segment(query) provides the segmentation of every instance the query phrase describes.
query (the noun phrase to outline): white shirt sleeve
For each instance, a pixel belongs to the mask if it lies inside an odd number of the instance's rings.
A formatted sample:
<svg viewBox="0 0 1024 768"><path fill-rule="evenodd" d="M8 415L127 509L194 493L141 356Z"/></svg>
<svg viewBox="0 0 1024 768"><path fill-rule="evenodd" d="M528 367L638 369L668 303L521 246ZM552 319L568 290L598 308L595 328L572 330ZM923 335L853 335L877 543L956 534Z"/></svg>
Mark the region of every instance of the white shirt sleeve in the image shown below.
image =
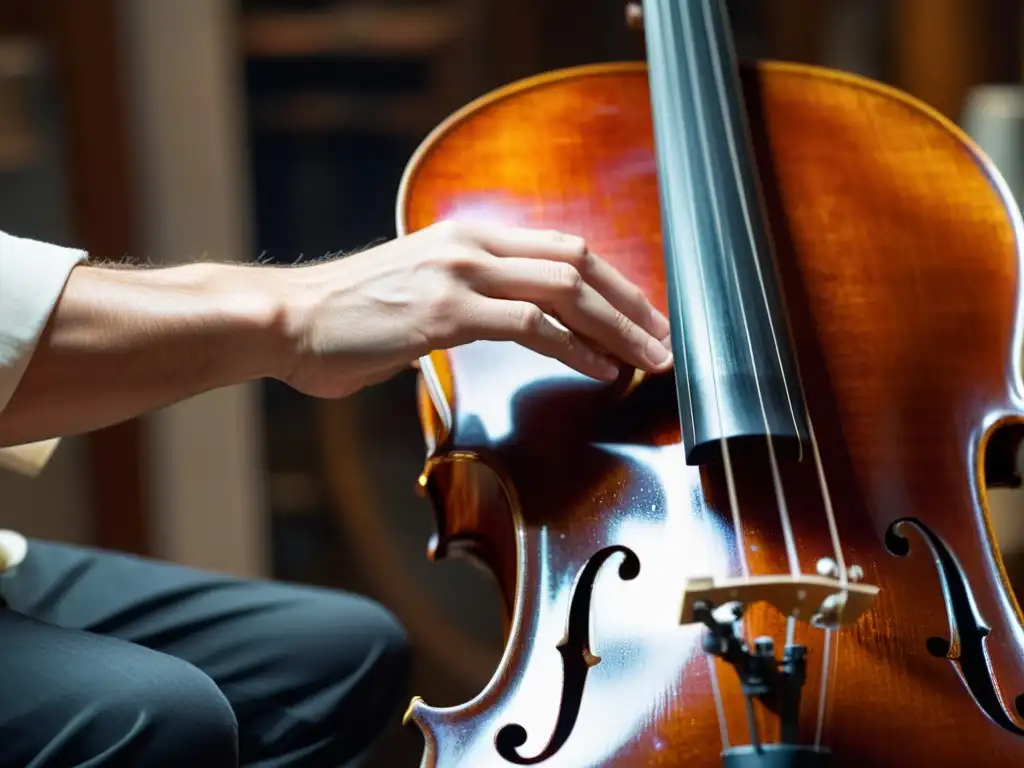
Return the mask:
<svg viewBox="0 0 1024 768"><path fill-rule="evenodd" d="M46 325L61 294L72 269L87 260L87 254L83 251L13 236L0 231L0 412L6 407L20 382ZM0 466L25 474L36 475L48 460L57 444L55 439L27 445L0 449Z"/></svg>

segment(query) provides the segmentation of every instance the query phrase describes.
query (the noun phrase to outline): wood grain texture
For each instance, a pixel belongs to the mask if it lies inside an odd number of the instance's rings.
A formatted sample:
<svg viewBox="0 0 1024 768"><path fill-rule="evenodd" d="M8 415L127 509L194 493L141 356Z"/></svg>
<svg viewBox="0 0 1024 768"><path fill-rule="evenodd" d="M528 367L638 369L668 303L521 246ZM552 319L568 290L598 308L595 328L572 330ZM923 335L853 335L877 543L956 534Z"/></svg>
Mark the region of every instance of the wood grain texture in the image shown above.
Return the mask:
<svg viewBox="0 0 1024 768"><path fill-rule="evenodd" d="M803 66L765 64L744 70L746 97L802 379L847 565L856 563L882 592L870 613L834 637L826 657L823 632L801 625L796 637L811 649L801 712L801 740L814 743L823 669L829 670L822 743L833 750L833 765L1003 766L1024 759L1024 721L1014 702L1024 691L1024 631L988 525L982 473L988 439L1001 425L1021 423L1019 246L1017 221L999 179L961 133L940 116L899 93L857 78ZM512 344L477 343L424 358L420 405L431 454L423 481L439 515L435 556L459 551L483 559L497 577L511 620L506 654L489 685L471 703L441 710L414 700L407 717L425 732L427 766L501 766L495 736L508 723L520 723L528 735L519 752L532 757L544 750L557 720L564 683L560 653L577 576L597 552L617 547L597 573L589 607L589 650L601 660L589 668L576 722L545 766L720 766L722 740L700 628L678 624L685 578L739 574L729 504L721 471L684 464L672 379L652 377L630 391L601 387ZM410 232L447 217L579 232L664 309L666 301L648 88L643 64L576 68L521 83L475 103L438 128L409 165L398 207L399 231ZM752 456L735 464L746 557L753 575L787 572L777 502L768 466ZM783 487L804 572L832 553L821 484L811 456L782 467ZM733 670L716 663L731 744L750 743L742 702ZM755 605L746 622L752 636L770 634L781 648L785 624L776 612ZM765 743L779 736L775 716L761 709L758 717ZM627 551L636 554L640 570L630 573Z"/></svg>

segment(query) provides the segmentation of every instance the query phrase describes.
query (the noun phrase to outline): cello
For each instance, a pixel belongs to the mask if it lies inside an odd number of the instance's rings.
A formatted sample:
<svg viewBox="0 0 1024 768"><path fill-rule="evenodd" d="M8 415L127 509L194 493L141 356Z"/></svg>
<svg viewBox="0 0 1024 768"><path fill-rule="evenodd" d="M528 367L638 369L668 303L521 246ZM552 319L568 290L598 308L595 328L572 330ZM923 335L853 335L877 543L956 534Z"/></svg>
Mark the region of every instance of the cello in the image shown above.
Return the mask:
<svg viewBox="0 0 1024 768"><path fill-rule="evenodd" d="M420 359L418 403L428 456L420 483L438 519L430 557L469 556L494 574L507 618L505 652L488 685L469 703L438 709L415 697L404 718L424 735L423 766L688 766L1002 766L1024 759L1024 625L988 520L986 488L1018 482L1013 456L1024 429L1021 310L1022 220L1008 187L981 151L955 125L909 95L864 78L816 67L774 62L738 63L722 0L642 0L646 61L589 65L536 76L491 92L451 116L425 139L408 164L398 195L397 230L404 235L446 218L573 231L642 289L670 319L675 371L655 377L628 371L611 386L508 343L478 342Z"/></svg>

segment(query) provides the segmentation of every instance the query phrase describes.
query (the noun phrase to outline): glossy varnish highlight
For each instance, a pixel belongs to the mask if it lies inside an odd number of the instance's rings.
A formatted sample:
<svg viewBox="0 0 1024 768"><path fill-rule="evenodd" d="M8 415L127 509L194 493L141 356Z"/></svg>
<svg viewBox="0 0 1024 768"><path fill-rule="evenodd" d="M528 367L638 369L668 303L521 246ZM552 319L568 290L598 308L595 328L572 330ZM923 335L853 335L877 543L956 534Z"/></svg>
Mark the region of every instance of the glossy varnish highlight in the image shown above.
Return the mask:
<svg viewBox="0 0 1024 768"><path fill-rule="evenodd" d="M833 749L833 765L1003 766L1024 760L1024 732L1015 699L1024 692L1024 632L987 522L982 467L1010 465L985 451L1010 451L1013 443L988 439L998 426L1019 424L1019 249L1016 214L998 178L958 129L907 97L864 80L808 67L772 64L743 70L745 94L800 374L848 564L856 564L881 591L870 613L832 638L821 743ZM508 344L477 343L423 359L420 406L431 455L423 479L440 524L433 554L465 553L485 561L498 580L510 621L506 654L486 690L463 706L438 710L415 700L408 715L426 735L425 766L508 766L497 750L498 733L512 723L528 736L517 752L531 758L556 745L541 766L720 766L723 744L700 627L679 625L681 592L686 577L739 575L723 472L685 464L672 376L647 379L631 390L601 387L552 362ZM665 310L666 294L646 67L624 63L569 70L518 84L473 104L437 129L407 170L398 211L399 229L408 233L445 218L556 228L581 234ZM775 495L764 457L753 454L734 459L747 559L753 575L788 573ZM832 555L819 479L810 455L780 467L803 572L813 573L818 559ZM801 625L796 637L811 650L801 709L801 741L816 741L824 653L823 632ZM750 743L742 699L732 669L717 663L729 743ZM564 674L560 643L568 659L589 658L576 718L553 737L571 675ZM757 606L747 615L751 636L770 634L781 649L785 624L774 610ZM592 591L580 599L579 575L598 554ZM767 744L778 738L778 722L761 712L761 737ZM573 601L586 619L569 622Z"/></svg>

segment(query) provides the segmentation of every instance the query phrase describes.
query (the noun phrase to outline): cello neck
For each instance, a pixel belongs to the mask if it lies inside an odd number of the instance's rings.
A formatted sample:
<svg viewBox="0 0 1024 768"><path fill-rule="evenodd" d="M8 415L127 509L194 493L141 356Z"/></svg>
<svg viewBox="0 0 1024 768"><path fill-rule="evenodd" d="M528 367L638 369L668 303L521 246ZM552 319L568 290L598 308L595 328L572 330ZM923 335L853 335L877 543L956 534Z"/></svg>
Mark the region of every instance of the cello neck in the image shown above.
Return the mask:
<svg viewBox="0 0 1024 768"><path fill-rule="evenodd" d="M763 447L769 434L778 454L799 457L808 429L762 201L727 13L721 0L644 0L643 8L658 175L664 255L682 435L688 463L699 464L718 459L722 440Z"/></svg>

